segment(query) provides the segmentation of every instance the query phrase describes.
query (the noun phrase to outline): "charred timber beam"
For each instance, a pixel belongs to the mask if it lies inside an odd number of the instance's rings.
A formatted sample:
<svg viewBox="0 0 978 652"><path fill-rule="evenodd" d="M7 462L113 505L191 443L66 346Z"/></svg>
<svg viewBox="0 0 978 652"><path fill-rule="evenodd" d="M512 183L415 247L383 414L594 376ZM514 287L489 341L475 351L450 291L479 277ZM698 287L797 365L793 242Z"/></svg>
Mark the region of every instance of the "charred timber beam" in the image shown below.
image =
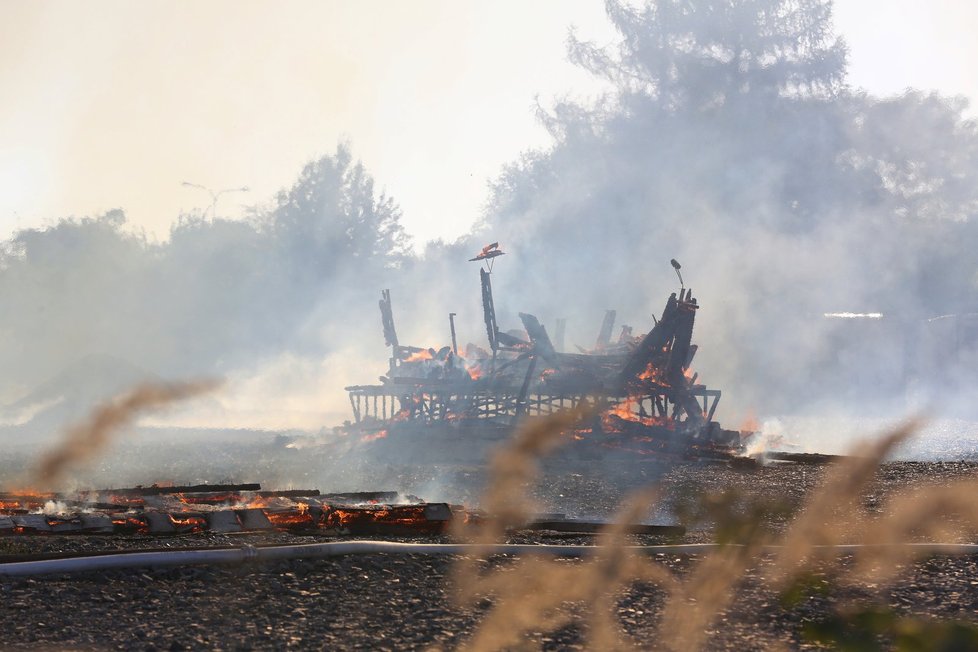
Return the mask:
<svg viewBox="0 0 978 652"><path fill-rule="evenodd" d="M104 502L88 503L84 503L80 501L76 501L73 503L66 503L66 505L74 507L80 507L108 511L117 511L121 512L130 511L138 511L146 509L144 505L134 504L102 503Z"/></svg>
<svg viewBox="0 0 978 652"><path fill-rule="evenodd" d="M605 349L609 345L616 318L616 310L607 310L605 314L599 334L596 341L595 348L597 350Z"/></svg>
<svg viewBox="0 0 978 652"><path fill-rule="evenodd" d="M455 323L455 319L456 313L452 312L449 315L450 327L452 343L452 350L455 356L458 356L458 348L456 334Z"/></svg>
<svg viewBox="0 0 978 652"><path fill-rule="evenodd" d="M566 318L560 318L556 320L556 324L554 338L554 343L555 349L559 352L563 352L565 349L565 342Z"/></svg>
<svg viewBox="0 0 978 652"><path fill-rule="evenodd" d="M621 381L627 385L632 384L665 349L667 349L675 334L679 319L678 312L679 303L674 292L669 298L660 319L642 341L636 351L626 362L621 373Z"/></svg>
<svg viewBox="0 0 978 652"><path fill-rule="evenodd" d="M317 494L322 502L333 504L351 504L374 503L388 503L396 501L400 494L395 491L374 491L370 492L355 492L335 493ZM409 499L416 497L408 496Z"/></svg>
<svg viewBox="0 0 978 652"><path fill-rule="evenodd" d="M514 359L508 361L500 366L494 373L500 373L504 371L510 367L522 362L531 356L531 352L524 352Z"/></svg>
<svg viewBox="0 0 978 652"><path fill-rule="evenodd" d="M382 319L382 323L386 345L396 349L399 345L393 318L392 307L389 288L382 291L382 297L379 303Z"/></svg>
<svg viewBox="0 0 978 652"><path fill-rule="evenodd" d="M683 382L683 373L690 358L691 341L695 317L696 303L684 301L678 304L674 335L666 374L666 378L674 387Z"/></svg>
<svg viewBox="0 0 978 652"><path fill-rule="evenodd" d="M258 483L246 483L244 484L199 485L181 486L157 486L116 489L106 489L90 492L83 492L82 495L98 494L146 496L151 495L164 495L182 493L208 493L254 491L260 491L262 486Z"/></svg>
<svg viewBox="0 0 978 652"><path fill-rule="evenodd" d="M534 315L526 313L519 313L519 317L525 328L532 344L534 353L555 364L556 364L556 351L547 333L545 328Z"/></svg>
<svg viewBox="0 0 978 652"><path fill-rule="evenodd" d="M349 398L354 415L355 422L360 424L361 418L360 412L358 408L357 401L359 394L354 394L352 391L349 395Z"/></svg>
<svg viewBox="0 0 978 652"><path fill-rule="evenodd" d="M487 331L488 340L493 354L493 360L495 360L498 343L498 327L496 322L491 283L491 276L485 269L480 269L480 275L484 313L484 319Z"/></svg>
<svg viewBox="0 0 978 652"><path fill-rule="evenodd" d="M721 394L721 390L710 390L710 394L704 393L704 398L711 395L713 396L713 400L710 406L706 419L707 422L712 422Z"/></svg>
<svg viewBox="0 0 978 652"><path fill-rule="evenodd" d="M823 454L807 453L769 452L762 456L764 459L769 460L787 462L792 462L798 464L808 464L815 465L832 463L847 458L843 456Z"/></svg>
<svg viewBox="0 0 978 652"><path fill-rule="evenodd" d="M537 356L530 357L530 362L516 402L516 413L518 417L525 413L526 405L526 401L529 385L532 379L537 363Z"/></svg>
<svg viewBox="0 0 978 652"><path fill-rule="evenodd" d="M658 416L664 417L668 415L667 407L663 400L661 396L656 395L653 398L656 408L658 412Z"/></svg>
<svg viewBox="0 0 978 652"><path fill-rule="evenodd" d="M517 352L529 350L530 343L518 337L516 337L505 332L497 332L496 337L498 351L506 351Z"/></svg>
<svg viewBox="0 0 978 652"><path fill-rule="evenodd" d="M51 493L41 494L25 494L14 492L0 492L0 501L17 501L22 502L26 501L33 502L42 502L59 498L60 494Z"/></svg>

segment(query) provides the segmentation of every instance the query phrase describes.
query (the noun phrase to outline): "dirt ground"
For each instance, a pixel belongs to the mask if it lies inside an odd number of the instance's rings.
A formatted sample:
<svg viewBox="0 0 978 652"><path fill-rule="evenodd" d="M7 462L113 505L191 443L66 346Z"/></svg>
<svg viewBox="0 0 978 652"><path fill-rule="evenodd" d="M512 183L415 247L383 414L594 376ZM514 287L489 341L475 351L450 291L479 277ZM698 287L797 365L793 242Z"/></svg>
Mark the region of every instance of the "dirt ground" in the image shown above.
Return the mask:
<svg viewBox="0 0 978 652"><path fill-rule="evenodd" d="M455 599L451 577L455 558L379 554L237 566L146 569L0 579L2 648L97 649L453 649L471 636L494 603L491 597L462 608ZM720 650L813 647L812 626L830 627L855 609L885 611L885 619L911 618L914 623L978 623L978 556L934 556L902 566L896 581L883 585L836 584L827 570L821 584L788 600L759 580L772 560L761 554L736 584L735 599L709 625L705 647ZM712 542L717 538L717 524L701 509L704 495L728 495L736 505L764 503L762 526L775 537L790 525L805 498L823 482L825 467L787 464L748 468L723 463L686 463L671 465L635 464L593 474L586 468L548 468L541 482L529 490L539 509L578 517L607 518L631 489L658 481L664 496L649 516L655 522L687 521L687 534L674 543ZM198 535L173 537L57 536L7 538L0 545L7 554L320 541L322 537L280 534ZM884 464L860 500L865 510L883 512L888 497L898 490L940 486L978 473L976 463L901 463ZM666 596L659 587L638 582L616 596L616 613L621 633L642 648L654 648ZM446 481L460 494L477 494L485 477L480 469L439 467L402 469L399 488L411 492ZM533 647L568 650L587 646L587 605L568 604L573 620L553 631L527 631L523 640ZM703 560L699 554L657 554L651 559L681 578L693 572ZM511 542L592 544L592 536L536 532L513 532ZM483 561L484 567L504 570L513 560L501 556ZM655 537L633 537L633 543L668 543ZM883 634L870 639L885 647L894 643ZM559 563L571 566L587 562L568 560ZM422 541L447 541L444 535Z"/></svg>

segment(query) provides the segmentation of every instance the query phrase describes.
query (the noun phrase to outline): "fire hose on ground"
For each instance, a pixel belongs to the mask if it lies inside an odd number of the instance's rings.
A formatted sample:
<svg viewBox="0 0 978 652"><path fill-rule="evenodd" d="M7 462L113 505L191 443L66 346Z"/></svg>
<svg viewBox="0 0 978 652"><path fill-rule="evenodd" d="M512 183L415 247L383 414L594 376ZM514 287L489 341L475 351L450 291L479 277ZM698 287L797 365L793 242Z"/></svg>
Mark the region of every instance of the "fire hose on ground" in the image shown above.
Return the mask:
<svg viewBox="0 0 978 652"><path fill-rule="evenodd" d="M24 561L9 561L0 563L0 577L11 577L135 568L199 565L227 565L323 558L348 555L371 554L452 555L542 555L562 557L586 557L598 554L604 549L600 546L513 544L490 545L455 543L443 544L390 542L365 540L294 545L246 546L231 548L125 552L114 552L95 555L85 553ZM964 555L978 554L978 544L924 543L877 544L848 544L815 547L821 549L828 548L840 555L853 553L860 549L896 547L912 548L921 554ZM696 555L732 547L724 544L678 544L670 545L624 546L625 550L649 554ZM776 552L780 546L766 546L764 552Z"/></svg>

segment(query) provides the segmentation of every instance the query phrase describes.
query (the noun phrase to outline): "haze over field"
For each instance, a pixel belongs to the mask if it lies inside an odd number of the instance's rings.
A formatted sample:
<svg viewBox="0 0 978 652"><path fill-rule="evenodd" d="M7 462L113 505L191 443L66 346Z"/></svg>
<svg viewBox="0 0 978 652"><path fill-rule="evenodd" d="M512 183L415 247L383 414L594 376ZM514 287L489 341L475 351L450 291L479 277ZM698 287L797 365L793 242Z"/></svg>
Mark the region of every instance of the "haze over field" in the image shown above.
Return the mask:
<svg viewBox="0 0 978 652"><path fill-rule="evenodd" d="M85 18L82 47L141 81L114 111L100 114L91 88L67 87L44 103L65 163L88 152L99 161L116 141L128 142L115 166L119 197L78 195L80 207L123 207L37 224L31 208L0 256L1 390L10 422L30 421L38 407L74 396L78 407L142 377L227 376L227 389L173 421L270 428L329 426L347 417L344 384L371 382L387 368L376 304L380 289L391 288L401 339L435 347L448 341L447 312L458 312L461 341L484 340L475 265L466 261L487 242L499 241L506 252L493 274L501 328L517 327L517 311L536 313L549 328L557 317L568 317L568 342L591 346L605 308L643 333L677 284L668 260L677 257L702 306L694 339L702 347L694 366L706 383L725 390L719 416L733 427L747 414L867 409L875 413L905 410L906 394L890 390L929 351L892 346L918 337L918 325L941 314L974 312L977 296L978 132L966 100L925 89L881 96L863 88L866 69L824 0L687 3L544 3L513 24L500 17L520 8L429 3L418 18L398 4L372 23L370 11L330 5L317 40L287 12L252 45L235 38L269 16L258 2L226 10L227 30L204 34L189 7L136 13L157 27L143 44L126 10L117 14L118 40L105 44ZM37 130L3 136L5 176L2 195L41 205L64 188L101 187L95 177L30 173L43 141ZM218 66L212 93L169 99L163 124L146 119L156 84L183 84L165 73L198 63ZM182 212L164 237L165 221L135 216L140 164L180 172L160 179L149 196L181 197ZM370 76L389 62L377 52L326 74L316 63L364 52L347 41L373 29L394 39L398 54L382 80ZM472 35L470 59L445 57L414 87L395 75L440 39L456 47ZM945 375L920 379L915 394L967 397L973 351L965 350ZM4 5L31 33L69 40L77 37L53 8L39 13ZM351 128L312 132L299 146L289 128L318 112L341 116ZM821 318L826 312L884 313L882 331ZM40 96L29 95L4 114L6 127L27 124ZM213 210L207 193L179 185L183 179L220 189L249 184L250 194L225 194ZM236 105L261 100L271 107L262 124L240 124ZM241 97L226 90L227 79L265 84L262 96ZM200 157L157 146L159 126L173 142L194 142ZM218 134L250 133L250 148L224 152ZM536 110L524 78L507 74L524 66L538 72ZM8 58L0 73L15 80L29 77L29 68ZM381 142L373 125L395 124L403 139ZM457 103L421 108L454 83ZM478 144L479 167L465 168L461 145ZM289 181L280 170L325 150ZM539 49L506 48L501 35L510 23L514 40ZM61 71L66 53L38 61L45 70ZM837 12L853 27L858 13L841 1ZM556 31L533 32L543 19L560 22ZM273 173L261 164L266 147L278 163ZM564 41L571 18L588 20ZM498 52L498 69L482 61L486 51ZM281 34L305 34L286 50ZM14 41L27 53L35 46L23 35ZM479 98L480 112L462 108L470 97ZM884 91L897 91L889 65ZM298 101L287 93L296 87L309 93ZM513 91L498 106L497 87ZM858 31L860 48L874 41Z"/></svg>

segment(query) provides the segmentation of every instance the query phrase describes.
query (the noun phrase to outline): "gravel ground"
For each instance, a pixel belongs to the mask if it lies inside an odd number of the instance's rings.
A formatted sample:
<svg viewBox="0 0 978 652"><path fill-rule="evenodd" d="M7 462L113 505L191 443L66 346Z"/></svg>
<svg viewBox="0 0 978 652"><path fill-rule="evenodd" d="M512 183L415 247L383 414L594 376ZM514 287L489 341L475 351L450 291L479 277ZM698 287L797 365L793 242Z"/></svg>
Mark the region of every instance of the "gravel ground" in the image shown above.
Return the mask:
<svg viewBox="0 0 978 652"><path fill-rule="evenodd" d="M0 579L0 601L3 605L0 648L65 649L404 649L454 648L474 631L489 601L467 610L455 605L448 580L454 560L449 557L366 555L262 565L128 570L20 579ZM760 558L739 584L735 602L711 628L708 648L727 650L769 649L777 643L792 648L807 647L802 633L807 623L826 619L844 607L872 602L897 614L978 622L978 557L938 557L906 566L894 586L837 586L830 582L788 606L758 580L770 560ZM782 464L746 470L723 464L684 464L676 466L632 465L599 477L584 468L551 470L533 493L538 509L582 517L607 517L627 491L655 480L662 483L665 499L653 517L668 523L700 492L735 491L743 498L778 502L788 510L767 519L765 525L777 533L790 521L790 513L823 478L823 467ZM45 552L306 542L323 539L282 534L257 535L204 535L160 538L147 537L45 536L0 541L7 552ZM978 473L976 463L887 463L861 501L873 511L895 490L945 483ZM644 647L653 647L665 596L657 588L639 584L619 597L618 614L623 629ZM476 492L482 480L479 469L430 468L403 473L401 490L411 492L432 482L433 474L447 475L459 493ZM546 649L582 648L587 626L581 621L553 632L529 633L528 642ZM545 543L589 543L590 537L525 532L513 534L511 541ZM654 560L681 575L695 569L702 559L694 555L657 555ZM714 527L709 520L692 525L682 542L713 541ZM496 557L483 563L505 568L512 560ZM662 543L654 537L636 537L636 543Z"/></svg>

